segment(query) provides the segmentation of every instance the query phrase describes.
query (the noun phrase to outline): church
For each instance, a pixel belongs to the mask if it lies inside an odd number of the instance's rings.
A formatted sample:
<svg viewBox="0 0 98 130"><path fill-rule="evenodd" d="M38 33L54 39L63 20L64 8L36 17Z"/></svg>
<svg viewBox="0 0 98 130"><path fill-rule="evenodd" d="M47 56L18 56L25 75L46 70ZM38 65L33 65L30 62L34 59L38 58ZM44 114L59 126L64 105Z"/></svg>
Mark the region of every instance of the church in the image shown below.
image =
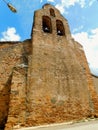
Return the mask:
<svg viewBox="0 0 98 130"><path fill-rule="evenodd" d="M65 122L72 121L76 121L90 118L94 117L98 117L98 96L94 84L93 80L82 45L76 41L72 38L68 22L61 14L60 11L53 6L49 4L45 4L42 8L34 12L34 20L31 35L31 39L28 39L22 42L0 42L0 127L6 130L11 130L11 129L28 127L41 125L48 124Z"/></svg>

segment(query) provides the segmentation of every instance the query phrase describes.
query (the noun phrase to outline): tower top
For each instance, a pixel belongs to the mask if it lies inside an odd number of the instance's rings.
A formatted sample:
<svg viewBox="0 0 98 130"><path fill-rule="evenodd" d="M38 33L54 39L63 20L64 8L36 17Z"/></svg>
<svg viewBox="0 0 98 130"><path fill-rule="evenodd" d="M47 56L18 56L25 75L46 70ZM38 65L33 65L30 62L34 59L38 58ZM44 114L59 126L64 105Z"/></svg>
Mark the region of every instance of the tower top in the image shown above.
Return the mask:
<svg viewBox="0 0 98 130"><path fill-rule="evenodd" d="M52 37L52 36L56 38L58 36L63 36L61 37L67 39L71 39L71 35L67 20L65 19L57 8L50 4L47 3L43 5L42 8L42 9L35 11L34 18L33 31L31 35L33 34L34 36L34 32L37 31L37 36L38 34L40 35L44 35L50 37L48 36Z"/></svg>
<svg viewBox="0 0 98 130"><path fill-rule="evenodd" d="M60 13L60 11L56 8L54 8L56 7L51 4L47 3L43 5L42 8L43 9L52 8L56 10Z"/></svg>
<svg viewBox="0 0 98 130"><path fill-rule="evenodd" d="M43 5L42 8L44 8L44 6L50 6L52 4L47 3Z"/></svg>

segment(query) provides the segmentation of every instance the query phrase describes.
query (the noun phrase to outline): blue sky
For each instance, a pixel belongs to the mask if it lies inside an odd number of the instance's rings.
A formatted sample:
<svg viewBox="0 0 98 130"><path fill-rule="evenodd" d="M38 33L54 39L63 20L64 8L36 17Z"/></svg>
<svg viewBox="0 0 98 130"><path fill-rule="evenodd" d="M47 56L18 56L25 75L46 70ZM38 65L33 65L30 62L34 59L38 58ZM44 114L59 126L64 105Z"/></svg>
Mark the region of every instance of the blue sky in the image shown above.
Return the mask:
<svg viewBox="0 0 98 130"><path fill-rule="evenodd" d="M75 40L79 42L83 45L88 62L92 73L98 76L98 0L5 0L15 6L17 10L17 13L12 13L7 6L3 1L4 0L0 0L0 41L22 41L30 38L33 20L34 11L38 9L41 9L42 7L45 3L49 3L53 5L60 10L60 11L64 17L68 20L72 36Z"/></svg>

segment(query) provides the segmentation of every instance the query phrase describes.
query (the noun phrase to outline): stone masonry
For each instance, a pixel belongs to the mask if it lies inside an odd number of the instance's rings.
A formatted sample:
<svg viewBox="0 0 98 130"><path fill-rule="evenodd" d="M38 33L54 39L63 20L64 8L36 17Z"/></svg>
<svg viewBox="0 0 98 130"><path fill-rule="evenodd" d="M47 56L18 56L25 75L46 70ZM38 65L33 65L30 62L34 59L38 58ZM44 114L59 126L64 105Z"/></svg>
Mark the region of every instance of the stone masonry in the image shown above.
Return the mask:
<svg viewBox="0 0 98 130"><path fill-rule="evenodd" d="M83 47L77 42L72 38L68 24L67 20L65 19L55 7L49 4L45 4L40 10L35 11L34 18L34 22L32 30L31 39L26 40L22 42L1 42L0 45L0 128L5 128L5 130L9 130L17 128L34 126L37 125L56 123L71 121L75 120L79 120L92 117L98 117L98 97L88 65L84 52Z"/></svg>

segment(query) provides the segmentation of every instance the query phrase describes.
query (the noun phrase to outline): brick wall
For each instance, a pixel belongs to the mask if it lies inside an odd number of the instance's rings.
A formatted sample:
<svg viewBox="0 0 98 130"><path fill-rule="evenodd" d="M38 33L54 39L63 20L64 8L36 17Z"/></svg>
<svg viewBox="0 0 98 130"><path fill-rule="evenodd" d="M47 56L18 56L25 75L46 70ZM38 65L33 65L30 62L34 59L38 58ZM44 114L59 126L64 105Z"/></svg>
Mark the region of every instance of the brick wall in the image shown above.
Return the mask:
<svg viewBox="0 0 98 130"><path fill-rule="evenodd" d="M4 43L6 42L0 43L0 126L3 128L8 119L9 120L8 114L9 116L12 115L13 117L11 118L14 118L14 114L13 111L11 114L10 112L12 108L16 110L14 111L15 113L17 108L18 109L15 104L19 103L19 101L17 101L17 97L18 98L20 98L20 96L22 101L22 96L18 94L23 92L22 87L23 86L25 90L25 88L24 84L27 83L22 79L25 78L26 76L26 74L21 74L23 73L21 69L20 71L19 68L22 68L22 65L27 64L24 62L27 62L26 59L30 52L30 48L31 48L29 43L31 42L29 40L22 43ZM23 75L19 77L19 74L21 75ZM17 79L14 78L17 77ZM14 79L15 81L15 82L13 81ZM27 70L22 70L25 71ZM14 73L17 72L16 74ZM25 95L24 92L23 94ZM10 103L13 102L15 103ZM17 113L16 115L18 116ZM23 78L21 77L23 76ZM11 105L12 104L14 105ZM14 123L14 120L13 121Z"/></svg>
<svg viewBox="0 0 98 130"><path fill-rule="evenodd" d="M72 38L71 35L67 20L63 18L59 11L49 4L45 4L42 9L35 12L31 40L27 40L23 42L6 42L0 43L0 126L3 127L5 126L5 130L9 130L21 127L35 126L35 125L55 123L63 122L67 121L84 119L90 117L94 116L98 117L98 96L96 92L85 55L83 49L83 47ZM44 32L43 26L48 26L51 32ZM46 23L43 24L43 19L42 21L43 16L48 20L48 24ZM50 9L54 10L55 15L50 15ZM57 32L59 30L62 34L58 35ZM60 23L56 24L57 20ZM63 23L64 29L62 26Z"/></svg>

